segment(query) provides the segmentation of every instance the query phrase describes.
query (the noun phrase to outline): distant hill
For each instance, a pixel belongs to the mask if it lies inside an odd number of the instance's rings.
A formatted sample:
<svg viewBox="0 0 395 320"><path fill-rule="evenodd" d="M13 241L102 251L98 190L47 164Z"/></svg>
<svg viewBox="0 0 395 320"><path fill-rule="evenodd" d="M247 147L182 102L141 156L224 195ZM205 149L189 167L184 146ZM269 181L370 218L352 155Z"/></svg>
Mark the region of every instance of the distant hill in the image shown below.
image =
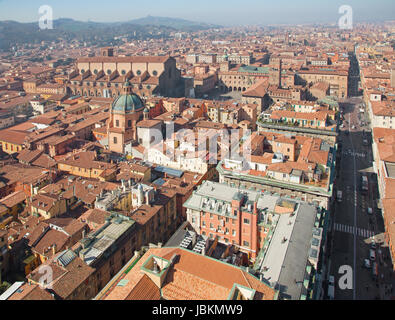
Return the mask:
<svg viewBox="0 0 395 320"><path fill-rule="evenodd" d="M170 32L179 31L189 32L221 27L214 25L190 21L182 19L161 17L155 17L147 16L147 17L126 22L103 23L99 22L83 22L65 18L54 20L53 25L54 29L50 30L40 30L38 22L30 23L21 23L13 21L0 21L0 49L7 50L11 47L17 44L25 44L57 41L60 39L71 41L76 40L87 42L88 45L103 45L116 44L114 38L119 37L125 37L134 39L155 38L160 38L169 36Z"/></svg>
<svg viewBox="0 0 395 320"><path fill-rule="evenodd" d="M222 26L210 24L198 22L195 22L183 19L177 18L160 17L156 17L148 15L147 17L136 19L128 21L133 24L142 25L163 26L170 27L176 29L185 29L194 28L199 29L197 28L203 29L218 28Z"/></svg>

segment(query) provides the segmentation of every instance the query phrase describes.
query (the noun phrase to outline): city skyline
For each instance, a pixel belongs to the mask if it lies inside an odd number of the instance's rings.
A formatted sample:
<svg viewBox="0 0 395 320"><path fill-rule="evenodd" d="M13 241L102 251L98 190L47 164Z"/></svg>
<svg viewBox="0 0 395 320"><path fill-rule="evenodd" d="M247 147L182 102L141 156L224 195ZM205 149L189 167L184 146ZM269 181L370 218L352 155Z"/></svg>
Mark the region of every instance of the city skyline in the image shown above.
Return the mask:
<svg viewBox="0 0 395 320"><path fill-rule="evenodd" d="M45 3L37 0L12 2L8 0L2 0L0 4L0 21L11 20L25 23L38 21L40 17L38 10L42 5L50 5L53 9L54 19L67 18L82 21L107 22L123 22L149 16L187 19L191 21L218 24L225 26L254 25L284 25L307 24L331 24L336 23L340 17L339 8L343 5L350 5L353 10L353 19L355 23L362 22L379 22L393 19L395 5L393 1L384 0L376 1L374 6L368 0L356 1L322 1L318 3L308 0L296 3L289 0L285 0L272 3L265 1L247 0L241 7L233 0L227 2L226 7L222 1L213 3L206 0L202 1L198 7L192 7L187 3L176 0L164 4L159 1L152 1L142 6L135 1L114 0L110 3L101 3L99 7L96 2L89 0L79 3L74 0L65 3L57 1L49 1Z"/></svg>

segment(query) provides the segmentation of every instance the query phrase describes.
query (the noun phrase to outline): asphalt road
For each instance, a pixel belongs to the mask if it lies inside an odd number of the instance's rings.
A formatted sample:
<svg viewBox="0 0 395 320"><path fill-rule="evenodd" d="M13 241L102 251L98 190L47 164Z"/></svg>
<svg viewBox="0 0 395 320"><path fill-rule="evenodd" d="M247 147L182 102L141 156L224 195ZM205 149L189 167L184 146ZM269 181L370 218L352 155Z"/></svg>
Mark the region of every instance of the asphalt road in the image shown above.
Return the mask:
<svg viewBox="0 0 395 320"><path fill-rule="evenodd" d="M343 192L342 202L335 202L332 218L332 240L330 253L329 274L335 276L335 299L348 300L360 300L387 299L390 293L386 294L386 283L390 284L392 273L392 265L385 257L389 257L389 252L383 238L384 226L381 212L377 207L378 192L377 183L377 178L373 171L372 142L371 134L362 132L370 130L368 126L361 126L361 121L365 120L365 114L359 114L362 102L361 98L351 98L341 104L345 121L340 133L340 140L342 144L341 159L335 184L335 193L339 190ZM339 268L344 265L350 266L353 271L353 289L340 289L338 280L343 276L339 272ZM364 267L364 260L369 258L369 252L372 240L377 243L376 252L376 260L378 268L378 279L373 277L372 270ZM363 195L361 191L361 174L367 174L369 179L369 192ZM373 215L367 214L368 208L373 208ZM368 139L368 146L363 145L363 139ZM344 133L349 129L349 134ZM355 129L351 128L355 125Z"/></svg>

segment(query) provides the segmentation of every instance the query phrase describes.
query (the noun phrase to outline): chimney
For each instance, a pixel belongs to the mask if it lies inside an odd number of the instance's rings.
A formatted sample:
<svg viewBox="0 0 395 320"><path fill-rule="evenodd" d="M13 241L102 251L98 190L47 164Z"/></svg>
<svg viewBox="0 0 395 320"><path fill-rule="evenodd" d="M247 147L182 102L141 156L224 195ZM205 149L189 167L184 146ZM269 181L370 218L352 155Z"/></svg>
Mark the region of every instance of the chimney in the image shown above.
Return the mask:
<svg viewBox="0 0 395 320"><path fill-rule="evenodd" d="M150 205L149 192L146 192L145 195L146 205L150 206L148 205Z"/></svg>
<svg viewBox="0 0 395 320"><path fill-rule="evenodd" d="M56 253L56 248L57 248L56 244L53 244L52 248L52 252L54 256Z"/></svg>

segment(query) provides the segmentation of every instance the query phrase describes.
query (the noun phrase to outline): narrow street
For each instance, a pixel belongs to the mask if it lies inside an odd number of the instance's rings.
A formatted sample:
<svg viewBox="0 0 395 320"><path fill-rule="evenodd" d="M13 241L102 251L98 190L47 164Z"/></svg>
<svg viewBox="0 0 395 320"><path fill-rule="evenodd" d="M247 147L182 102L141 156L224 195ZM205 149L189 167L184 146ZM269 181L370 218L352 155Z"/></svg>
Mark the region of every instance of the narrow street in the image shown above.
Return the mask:
<svg viewBox="0 0 395 320"><path fill-rule="evenodd" d="M391 267L384 257L390 254L384 242L384 225L380 210L377 207L378 192L376 175L373 170L372 141L370 130L367 126L361 126L361 121L365 121L365 116L360 111L363 101L359 98L350 98L340 105L344 115L343 127L340 132L341 150L341 158L335 192L342 191L342 202L336 201L332 218L334 218L332 229L333 242L331 250L331 256L330 275L335 276L335 299L360 300L385 299L386 283L390 283ZM340 277L339 268L344 265L352 266L354 283L353 289L340 289L338 283ZM361 189L361 175L367 175L369 183L369 190L364 194ZM372 270L376 262L379 277L374 276ZM376 259L370 259L370 248L376 252ZM365 259L370 260L370 267L365 267ZM376 248L371 247L372 240L376 243ZM366 138L368 143L362 143Z"/></svg>

